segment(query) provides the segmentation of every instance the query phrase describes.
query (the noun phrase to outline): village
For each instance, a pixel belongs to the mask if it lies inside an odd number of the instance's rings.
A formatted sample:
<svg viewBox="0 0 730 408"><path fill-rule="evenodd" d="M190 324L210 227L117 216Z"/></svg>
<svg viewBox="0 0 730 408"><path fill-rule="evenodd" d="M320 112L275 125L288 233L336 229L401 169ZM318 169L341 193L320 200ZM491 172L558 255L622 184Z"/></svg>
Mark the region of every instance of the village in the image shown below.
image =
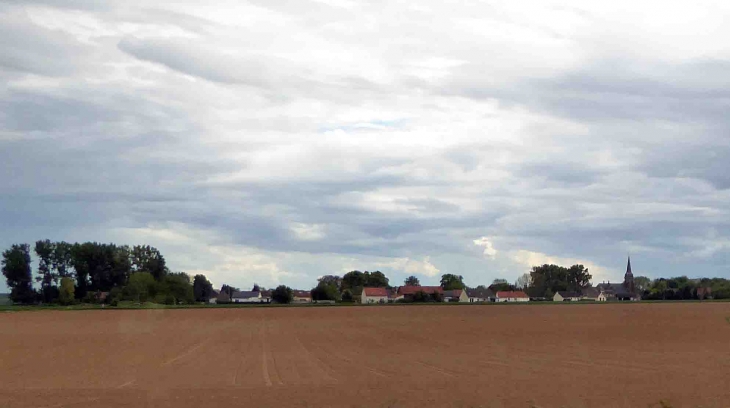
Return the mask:
<svg viewBox="0 0 730 408"><path fill-rule="evenodd" d="M637 290L629 258L623 283L602 282L594 286L586 285L575 291L557 291L550 297L530 297L524 290L495 290L496 288L481 285L475 288L447 289L442 286L420 286L420 284L407 284L403 286L391 287L364 286L353 295L351 301L360 304L415 303L428 302L459 303L508 303L537 301L574 302L640 301L641 297ZM251 291L229 290L214 291L207 302L214 304L242 303L254 304L259 303L276 303L271 290L262 289L255 283ZM314 290L291 290L291 296L288 303L297 304L320 303L329 304L337 302L333 299L319 299L313 296ZM705 293L700 291L700 296L705 297Z"/></svg>

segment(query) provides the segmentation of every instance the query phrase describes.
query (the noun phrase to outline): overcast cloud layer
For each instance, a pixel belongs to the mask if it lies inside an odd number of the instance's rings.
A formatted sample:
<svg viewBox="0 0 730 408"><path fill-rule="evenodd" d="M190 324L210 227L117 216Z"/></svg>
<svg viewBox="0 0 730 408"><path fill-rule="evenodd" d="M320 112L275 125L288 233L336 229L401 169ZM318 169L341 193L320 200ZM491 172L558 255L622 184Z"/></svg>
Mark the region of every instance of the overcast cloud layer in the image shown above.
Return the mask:
<svg viewBox="0 0 730 408"><path fill-rule="evenodd" d="M0 1L0 246L42 239L150 244L161 249L172 269L205 274L216 284L311 287L320 274L382 269L396 284L412 273L434 285L442 273L460 273L471 286L502 277L513 280L534 265L547 262L587 264L595 280L621 280L628 252L637 275L730 276L730 3L643 1L414 2L327 0L224 1L208 7L197 1L178 1L172 6L144 1Z"/></svg>

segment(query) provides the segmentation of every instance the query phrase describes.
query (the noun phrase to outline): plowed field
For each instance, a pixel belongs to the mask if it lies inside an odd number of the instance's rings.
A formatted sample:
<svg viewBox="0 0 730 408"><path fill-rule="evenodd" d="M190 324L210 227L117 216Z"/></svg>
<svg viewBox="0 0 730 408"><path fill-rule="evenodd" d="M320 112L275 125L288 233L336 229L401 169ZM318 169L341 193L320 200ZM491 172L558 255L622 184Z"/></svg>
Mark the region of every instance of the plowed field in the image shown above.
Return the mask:
<svg viewBox="0 0 730 408"><path fill-rule="evenodd" d="M46 311L0 314L0 407L66 408L97 407L416 407L658 407L661 400L675 407L730 407L730 303L655 304L327 307L152 310Z"/></svg>

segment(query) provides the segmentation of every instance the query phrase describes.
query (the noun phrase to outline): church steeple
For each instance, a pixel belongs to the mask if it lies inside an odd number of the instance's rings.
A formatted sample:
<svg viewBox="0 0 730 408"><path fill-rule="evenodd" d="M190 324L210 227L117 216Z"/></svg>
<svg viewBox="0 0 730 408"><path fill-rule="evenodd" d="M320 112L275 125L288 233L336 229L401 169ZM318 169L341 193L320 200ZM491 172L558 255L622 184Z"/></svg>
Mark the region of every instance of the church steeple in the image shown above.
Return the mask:
<svg viewBox="0 0 730 408"><path fill-rule="evenodd" d="M630 256L628 258L627 267L625 275L623 284L626 289L631 293L635 293L635 287L634 278L631 267Z"/></svg>

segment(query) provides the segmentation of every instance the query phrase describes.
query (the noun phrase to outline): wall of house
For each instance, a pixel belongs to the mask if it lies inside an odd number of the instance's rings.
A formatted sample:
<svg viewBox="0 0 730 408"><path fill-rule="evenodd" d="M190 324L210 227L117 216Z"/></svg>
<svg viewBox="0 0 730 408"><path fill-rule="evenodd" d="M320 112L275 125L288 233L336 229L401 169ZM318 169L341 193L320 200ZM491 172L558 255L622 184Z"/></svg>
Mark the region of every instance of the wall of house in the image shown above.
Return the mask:
<svg viewBox="0 0 730 408"><path fill-rule="evenodd" d="M557 302L561 302L565 299L558 293L555 293L554 298L553 296L553 301Z"/></svg>

